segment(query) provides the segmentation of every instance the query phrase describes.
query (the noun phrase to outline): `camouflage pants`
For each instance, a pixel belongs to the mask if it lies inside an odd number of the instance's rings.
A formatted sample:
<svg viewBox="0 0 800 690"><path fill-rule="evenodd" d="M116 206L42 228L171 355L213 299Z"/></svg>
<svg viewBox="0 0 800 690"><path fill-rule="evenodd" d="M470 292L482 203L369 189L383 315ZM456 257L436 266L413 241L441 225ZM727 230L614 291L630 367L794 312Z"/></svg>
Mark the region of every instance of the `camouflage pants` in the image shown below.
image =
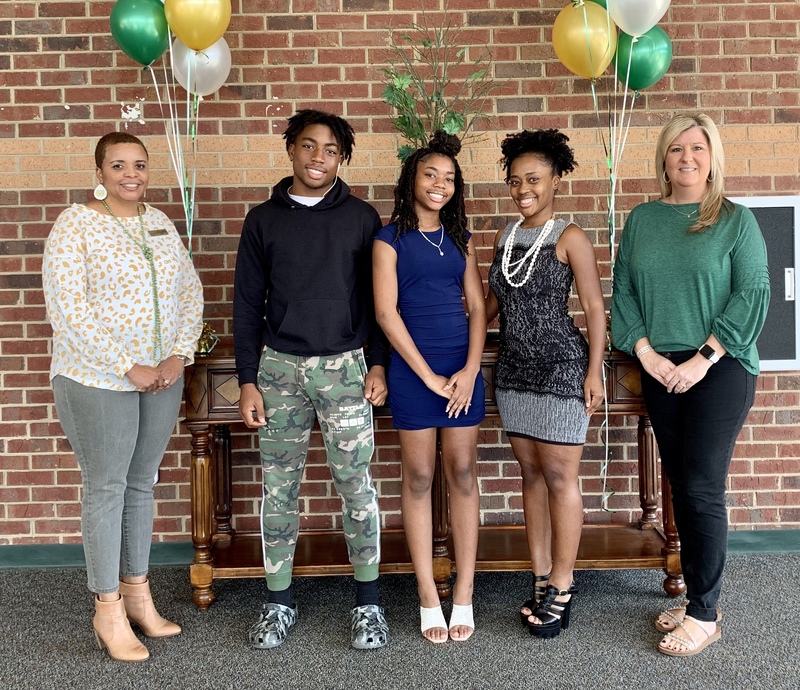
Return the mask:
<svg viewBox="0 0 800 690"><path fill-rule="evenodd" d="M369 581L377 578L380 558L380 531L377 498L370 471L370 464L374 447L371 404L363 396L366 367L362 351L357 350L330 356L304 357L284 354L266 347L260 359L258 386L263 396L267 425L259 429L263 492L261 516L264 560L268 588L276 592L290 586L294 555L299 528L298 496L314 419L318 419L325 443L328 464L336 490L342 501L343 528L350 562L354 567L356 580Z"/></svg>

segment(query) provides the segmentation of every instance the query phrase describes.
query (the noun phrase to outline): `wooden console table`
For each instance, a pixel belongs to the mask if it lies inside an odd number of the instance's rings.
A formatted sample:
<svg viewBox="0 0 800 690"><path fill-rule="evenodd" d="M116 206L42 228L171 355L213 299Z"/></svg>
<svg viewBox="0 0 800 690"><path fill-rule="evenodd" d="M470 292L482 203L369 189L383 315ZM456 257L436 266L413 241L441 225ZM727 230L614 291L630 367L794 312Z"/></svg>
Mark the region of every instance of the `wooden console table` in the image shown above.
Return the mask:
<svg viewBox="0 0 800 690"><path fill-rule="evenodd" d="M220 344L211 356L198 356L194 366L187 370L185 382L186 425L192 436L191 467L192 540L195 551L190 571L194 603L201 609L207 609L216 597L211 586L216 578L264 577L260 533L237 533L231 525L232 511L230 424L242 423L237 411L239 392L232 349ZM663 569L666 574L664 589L672 597L685 592L679 557L679 543L673 516L669 485L665 476L661 476L663 521L658 521L658 469L656 441L641 398L639 367L628 355L615 351L607 355L607 395L611 414L638 415L638 458L639 492L642 515L636 524L588 525L583 528L576 569ZM295 576L342 575L352 573L341 529L320 531L300 531L293 570ZM511 571L531 569L524 526L481 526L477 560L477 571ZM434 572L441 597L449 596L449 580L454 569L452 541L449 532L447 488L438 465L433 487L434 547ZM381 573L409 573L414 572L402 529L382 530ZM487 414L497 414L493 381L498 345L488 342L481 367L486 387ZM391 416L387 407L375 410L376 416Z"/></svg>

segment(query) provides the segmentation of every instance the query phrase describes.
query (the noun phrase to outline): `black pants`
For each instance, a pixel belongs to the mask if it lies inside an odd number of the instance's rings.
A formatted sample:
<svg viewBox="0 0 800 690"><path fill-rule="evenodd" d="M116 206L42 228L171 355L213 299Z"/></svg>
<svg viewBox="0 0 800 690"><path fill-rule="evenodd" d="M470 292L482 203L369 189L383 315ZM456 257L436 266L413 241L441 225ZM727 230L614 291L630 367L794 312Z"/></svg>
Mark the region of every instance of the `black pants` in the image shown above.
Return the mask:
<svg viewBox="0 0 800 690"><path fill-rule="evenodd" d="M683 394L667 393L667 388L643 371L642 376L643 395L658 445L663 467L671 485L675 520L681 544L680 556L689 602L686 614L702 621L715 621L726 555L728 524L725 495L728 470L736 440L754 400L756 376L746 371L736 358L724 357L711 367L705 377ZM662 353L676 364L688 361L697 351Z"/></svg>

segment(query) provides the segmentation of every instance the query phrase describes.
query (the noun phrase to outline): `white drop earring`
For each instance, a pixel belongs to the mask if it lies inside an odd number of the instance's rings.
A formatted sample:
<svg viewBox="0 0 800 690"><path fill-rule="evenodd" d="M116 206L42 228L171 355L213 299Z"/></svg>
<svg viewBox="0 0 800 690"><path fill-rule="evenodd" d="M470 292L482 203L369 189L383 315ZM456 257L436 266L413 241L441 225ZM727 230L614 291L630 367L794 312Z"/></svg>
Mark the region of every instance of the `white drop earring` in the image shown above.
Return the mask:
<svg viewBox="0 0 800 690"><path fill-rule="evenodd" d="M96 200L102 201L107 198L108 194L107 190L101 182L95 188L93 191L93 195Z"/></svg>

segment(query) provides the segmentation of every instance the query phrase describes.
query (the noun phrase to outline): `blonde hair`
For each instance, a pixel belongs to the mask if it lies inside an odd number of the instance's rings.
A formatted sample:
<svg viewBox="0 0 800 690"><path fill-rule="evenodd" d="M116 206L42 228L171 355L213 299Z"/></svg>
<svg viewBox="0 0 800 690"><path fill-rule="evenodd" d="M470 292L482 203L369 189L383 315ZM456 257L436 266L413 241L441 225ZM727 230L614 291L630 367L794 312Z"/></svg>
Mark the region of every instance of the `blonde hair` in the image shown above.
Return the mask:
<svg viewBox="0 0 800 690"><path fill-rule="evenodd" d="M724 154L722 142L717 127L710 117L702 113L676 115L662 128L657 145L655 162L662 199L666 198L672 194L672 183L666 178L665 159L669 146L682 132L695 127L703 132L709 144L710 164L709 180L700 207L700 213L696 222L687 231L693 233L702 232L718 221L726 202L723 195L724 187Z"/></svg>

